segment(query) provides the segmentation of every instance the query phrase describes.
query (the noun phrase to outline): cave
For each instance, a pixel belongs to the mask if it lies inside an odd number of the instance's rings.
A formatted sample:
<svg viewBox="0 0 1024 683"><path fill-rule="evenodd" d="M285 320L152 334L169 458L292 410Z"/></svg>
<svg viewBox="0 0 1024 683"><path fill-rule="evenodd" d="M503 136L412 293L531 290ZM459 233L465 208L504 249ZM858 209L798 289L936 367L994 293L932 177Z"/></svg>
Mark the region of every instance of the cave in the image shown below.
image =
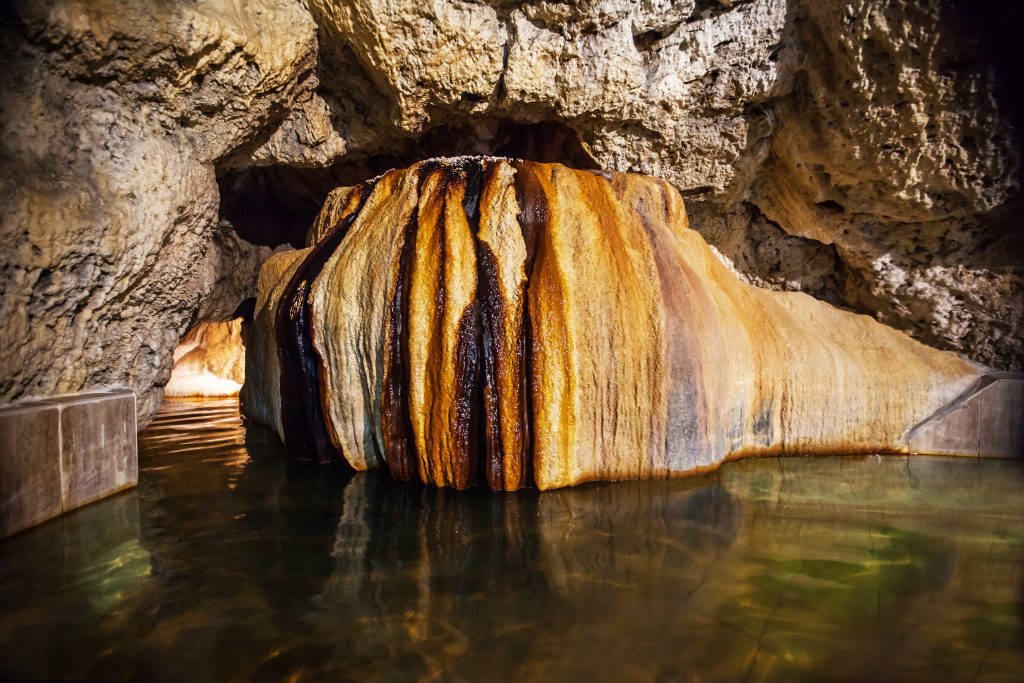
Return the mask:
<svg viewBox="0 0 1024 683"><path fill-rule="evenodd" d="M15 0L0 7L0 273L0 680L444 679L493 680L1016 680L1024 667L1024 335L1024 124L1013 11L954 0L684 0L680 2L455 2L281 0L139 3Z"/></svg>

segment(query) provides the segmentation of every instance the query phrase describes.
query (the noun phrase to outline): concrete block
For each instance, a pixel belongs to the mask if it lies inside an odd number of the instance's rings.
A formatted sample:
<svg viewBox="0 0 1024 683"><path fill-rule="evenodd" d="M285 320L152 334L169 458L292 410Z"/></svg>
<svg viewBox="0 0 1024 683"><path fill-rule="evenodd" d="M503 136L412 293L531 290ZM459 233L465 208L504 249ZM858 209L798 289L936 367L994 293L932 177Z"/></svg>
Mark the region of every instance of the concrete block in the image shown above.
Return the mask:
<svg viewBox="0 0 1024 683"><path fill-rule="evenodd" d="M65 512L137 484L136 427L134 394L128 390L117 392L81 394L61 403L61 440L62 498Z"/></svg>
<svg viewBox="0 0 1024 683"><path fill-rule="evenodd" d="M978 454L979 438L980 401L969 400L950 407L946 412L941 411L914 430L908 442L910 451L916 453L925 453L939 455L955 455L974 456Z"/></svg>
<svg viewBox="0 0 1024 683"><path fill-rule="evenodd" d="M59 409L55 406L33 402L25 402L0 408L0 538L60 515L63 509L59 455L60 447Z"/></svg>
<svg viewBox="0 0 1024 683"><path fill-rule="evenodd" d="M983 457L1001 457L1024 456L1024 377L1018 376L1014 378L1002 378L987 388L980 394L980 438L979 455Z"/></svg>
<svg viewBox="0 0 1024 683"><path fill-rule="evenodd" d="M20 402L0 408L0 537L4 537L81 506L135 485L138 479L135 401L134 393L124 388L113 388Z"/></svg>
<svg viewBox="0 0 1024 683"><path fill-rule="evenodd" d="M1024 374L993 372L982 377L975 386L910 431L906 438L909 451L914 453L979 457L1024 457Z"/></svg>

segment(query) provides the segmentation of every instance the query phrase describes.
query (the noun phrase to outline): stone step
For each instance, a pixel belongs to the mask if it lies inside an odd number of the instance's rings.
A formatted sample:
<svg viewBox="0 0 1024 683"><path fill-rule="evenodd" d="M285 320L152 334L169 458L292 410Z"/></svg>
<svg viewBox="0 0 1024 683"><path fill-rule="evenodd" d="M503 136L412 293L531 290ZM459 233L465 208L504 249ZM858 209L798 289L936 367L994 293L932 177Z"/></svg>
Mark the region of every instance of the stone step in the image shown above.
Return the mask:
<svg viewBox="0 0 1024 683"><path fill-rule="evenodd" d="M137 484L138 480L135 395L129 388L111 387L74 394L21 401L0 407L0 539Z"/></svg>

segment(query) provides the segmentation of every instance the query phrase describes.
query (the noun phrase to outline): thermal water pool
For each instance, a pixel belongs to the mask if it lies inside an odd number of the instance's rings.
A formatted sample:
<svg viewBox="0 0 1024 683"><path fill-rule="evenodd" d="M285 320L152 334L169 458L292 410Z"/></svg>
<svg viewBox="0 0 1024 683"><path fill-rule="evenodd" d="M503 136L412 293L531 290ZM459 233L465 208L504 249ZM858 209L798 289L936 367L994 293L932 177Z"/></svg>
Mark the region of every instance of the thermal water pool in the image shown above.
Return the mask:
<svg viewBox="0 0 1024 683"><path fill-rule="evenodd" d="M0 678L60 677L153 680L281 679L304 680L402 680L428 678L472 680L1020 681L1024 675L1024 469L1019 462L925 457L840 457L749 460L726 464L715 474L676 481L608 483L543 493L454 492L392 482L382 473L356 474L286 460L275 437L263 427L243 427L235 401L166 401L159 415L140 436L140 487L0 542Z"/></svg>

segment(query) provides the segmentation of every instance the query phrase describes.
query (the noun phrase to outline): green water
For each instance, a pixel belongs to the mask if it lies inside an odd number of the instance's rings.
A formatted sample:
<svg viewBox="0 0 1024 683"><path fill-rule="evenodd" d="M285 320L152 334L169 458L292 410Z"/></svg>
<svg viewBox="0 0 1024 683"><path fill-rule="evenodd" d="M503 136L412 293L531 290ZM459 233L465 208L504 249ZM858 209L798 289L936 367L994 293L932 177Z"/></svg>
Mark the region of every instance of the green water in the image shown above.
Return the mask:
<svg viewBox="0 0 1024 683"><path fill-rule="evenodd" d="M819 681L1021 681L1024 675L1024 467L1009 461L888 457L761 459L728 464L716 474L680 481L603 484L541 494L452 493L285 461L274 438L263 428L243 429L232 401L170 402L140 438L140 487L0 543L0 677L59 677L152 680L350 680Z"/></svg>

